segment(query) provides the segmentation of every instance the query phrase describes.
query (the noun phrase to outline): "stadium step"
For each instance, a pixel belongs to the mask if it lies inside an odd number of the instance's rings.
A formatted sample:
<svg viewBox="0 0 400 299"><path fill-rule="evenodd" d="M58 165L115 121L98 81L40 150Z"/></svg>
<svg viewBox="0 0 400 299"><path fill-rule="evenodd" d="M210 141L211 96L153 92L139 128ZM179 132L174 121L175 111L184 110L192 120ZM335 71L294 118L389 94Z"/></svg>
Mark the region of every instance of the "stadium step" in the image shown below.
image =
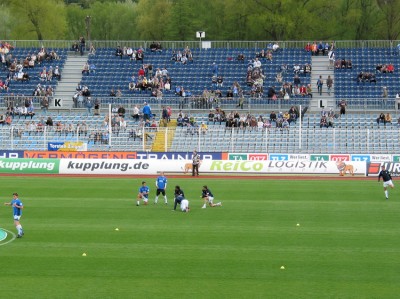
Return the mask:
<svg viewBox="0 0 400 299"><path fill-rule="evenodd" d="M311 84L313 97L310 103L310 110L314 112L318 111L322 108L327 109L331 108L336 109L336 104L334 92L334 87L332 87L330 95L327 92L326 80L329 75L332 78L335 85L334 70L329 68L329 58L326 56L312 56L312 67ZM321 75L324 82L322 95L319 95L317 88L317 82Z"/></svg>
<svg viewBox="0 0 400 299"><path fill-rule="evenodd" d="M174 138L177 125L177 123L176 119L171 119L171 120L167 125L168 130L167 139L167 148L165 148L165 131L163 130L158 131L155 137L155 140L152 146L152 151L154 152L158 152L167 151L171 148L172 142ZM160 123L161 125L161 120Z"/></svg>
<svg viewBox="0 0 400 299"><path fill-rule="evenodd" d="M73 108L73 102L72 98L76 90L76 87L82 78L82 69L84 65L88 60L88 54L81 56L73 52L69 52L61 75L62 79L57 86L55 90L55 97L61 99L63 108Z"/></svg>

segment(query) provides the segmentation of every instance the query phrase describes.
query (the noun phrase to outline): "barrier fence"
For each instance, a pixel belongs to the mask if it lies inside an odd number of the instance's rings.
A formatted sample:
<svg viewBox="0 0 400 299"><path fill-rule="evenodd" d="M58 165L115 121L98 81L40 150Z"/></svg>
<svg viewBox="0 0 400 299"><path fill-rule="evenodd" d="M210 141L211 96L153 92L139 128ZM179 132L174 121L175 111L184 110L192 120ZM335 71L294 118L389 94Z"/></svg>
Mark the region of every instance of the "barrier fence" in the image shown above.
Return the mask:
<svg viewBox="0 0 400 299"><path fill-rule="evenodd" d="M397 153L400 140L400 131L395 125L381 126L374 125L369 128L320 128L304 122L302 128L299 123L287 128L237 127L229 128L222 124L210 123L207 128L203 127L152 128L143 127L136 124L130 124L125 128L115 126L111 129L106 123L86 121L80 119L60 123L60 125L44 126L29 120L16 126L0 126L0 149L9 150L27 150L42 151L46 150L69 151L116 151L181 152L191 152L195 149L207 152L267 153L303 153L307 154L322 153Z"/></svg>
<svg viewBox="0 0 400 299"><path fill-rule="evenodd" d="M161 111L163 106L170 106L174 111L183 110L188 113L195 111L206 111L218 107L224 110L240 110L259 113L274 110L284 111L289 109L293 106L309 107L312 98L306 97L298 97L287 100L281 99L276 100L268 99L268 97L249 97L237 98L215 97L205 98L200 96L184 97L175 97L159 98L142 96L144 97L92 97L92 111L93 109L93 103L98 99L101 109L107 110L110 104L114 107L122 106L130 112L136 104L141 109L144 102L148 103L154 111ZM400 99L388 98L336 98L336 106L343 100L348 104L346 109L350 112L398 111L400 107ZM44 97L36 96L28 96L0 95L1 105L5 111L9 107L19 107L24 105L27 99L31 100L36 110L41 109L41 104ZM86 109L86 97L78 107L72 108L66 108L59 104L60 100L56 97L46 97L49 103L49 110L62 111L66 110L72 112ZM336 107L325 107L330 108L339 109Z"/></svg>

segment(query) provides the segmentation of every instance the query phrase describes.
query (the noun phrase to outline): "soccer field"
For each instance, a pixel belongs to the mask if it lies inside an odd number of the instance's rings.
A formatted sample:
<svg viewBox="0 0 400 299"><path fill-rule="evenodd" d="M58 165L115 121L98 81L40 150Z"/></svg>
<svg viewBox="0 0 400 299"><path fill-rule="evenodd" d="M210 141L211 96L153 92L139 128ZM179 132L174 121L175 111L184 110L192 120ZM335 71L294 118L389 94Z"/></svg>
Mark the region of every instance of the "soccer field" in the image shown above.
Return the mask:
<svg viewBox="0 0 400 299"><path fill-rule="evenodd" d="M160 199L158 205L153 205L155 193L155 178L145 178L151 189L150 205L137 207L135 198L142 179L122 178L2 177L0 183L2 201L10 201L14 192L18 192L25 207L21 221L25 231L24 238L12 240L12 233L0 245L1 273L1 298L247 298L398 298L400 291L400 197L397 189L390 190L390 200L385 200L381 184L374 180L309 180L239 179L168 178L168 207ZM191 213L173 212L173 187L179 184L190 201ZM206 183L214 193L215 201L223 201L223 207L201 209L201 187ZM0 210L0 227L15 234L10 207L2 206Z"/></svg>

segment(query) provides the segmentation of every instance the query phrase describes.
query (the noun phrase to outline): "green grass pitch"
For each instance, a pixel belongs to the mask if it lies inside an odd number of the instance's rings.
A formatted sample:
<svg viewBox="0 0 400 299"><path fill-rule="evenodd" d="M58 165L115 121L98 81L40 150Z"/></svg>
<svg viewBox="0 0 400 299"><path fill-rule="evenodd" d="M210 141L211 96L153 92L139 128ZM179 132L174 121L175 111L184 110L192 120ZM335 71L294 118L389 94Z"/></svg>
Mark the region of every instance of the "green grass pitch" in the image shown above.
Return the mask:
<svg viewBox="0 0 400 299"><path fill-rule="evenodd" d="M1 280L0 298L209 298L398 298L400 293L400 198L398 189L390 190L390 200L385 200L381 183L369 180L352 181L348 180L258 180L169 178L169 206L164 206L161 196L158 205L153 205L156 177L145 179L151 188L150 205L135 207L135 198L142 179L122 178L2 177L0 181L1 200L9 201L13 192L18 192L25 207L21 221L26 235L7 244L0 242ZM190 201L191 213L172 212L172 189L179 183ZM224 207L201 209L200 191L203 184L208 184L218 201L222 200ZM15 233L10 206L0 208L0 227Z"/></svg>

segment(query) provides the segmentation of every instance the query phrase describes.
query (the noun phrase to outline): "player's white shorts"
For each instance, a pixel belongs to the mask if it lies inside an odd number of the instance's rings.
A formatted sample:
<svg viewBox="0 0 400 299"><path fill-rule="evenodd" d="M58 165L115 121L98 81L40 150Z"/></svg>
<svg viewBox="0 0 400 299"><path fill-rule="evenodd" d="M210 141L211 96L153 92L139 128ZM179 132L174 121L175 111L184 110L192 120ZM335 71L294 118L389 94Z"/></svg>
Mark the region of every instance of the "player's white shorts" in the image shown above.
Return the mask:
<svg viewBox="0 0 400 299"><path fill-rule="evenodd" d="M383 187L385 187L385 188L389 186L392 187L394 187L394 185L392 181L393 180L388 180L390 181L383 182Z"/></svg>
<svg viewBox="0 0 400 299"><path fill-rule="evenodd" d="M144 203L147 203L148 201L148 197L143 196L142 199Z"/></svg>
<svg viewBox="0 0 400 299"><path fill-rule="evenodd" d="M214 197L209 196L208 199L209 203L213 203Z"/></svg>
<svg viewBox="0 0 400 299"><path fill-rule="evenodd" d="M14 215L13 217L15 218L13 219L19 221L21 217L21 215Z"/></svg>
<svg viewBox="0 0 400 299"><path fill-rule="evenodd" d="M181 211L186 212L187 212L187 211L189 207L189 201L187 199L183 199L181 202L180 207Z"/></svg>

